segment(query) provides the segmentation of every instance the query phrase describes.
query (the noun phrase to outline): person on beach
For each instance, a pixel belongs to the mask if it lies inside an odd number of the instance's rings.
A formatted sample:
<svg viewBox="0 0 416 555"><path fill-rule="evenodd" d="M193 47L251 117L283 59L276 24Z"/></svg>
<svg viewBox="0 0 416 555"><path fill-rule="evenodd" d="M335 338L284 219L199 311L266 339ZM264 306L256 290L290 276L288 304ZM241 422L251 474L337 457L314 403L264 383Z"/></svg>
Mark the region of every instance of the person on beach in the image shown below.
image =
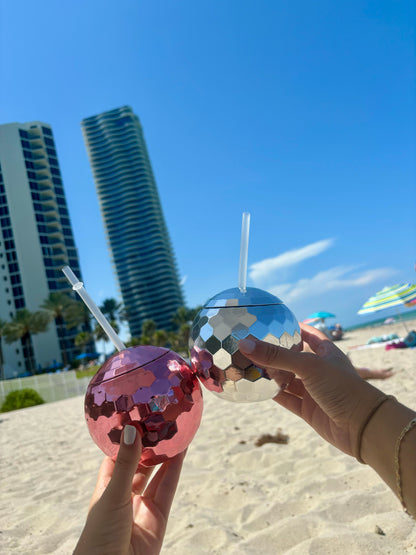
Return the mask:
<svg viewBox="0 0 416 555"><path fill-rule="evenodd" d="M74 555L122 555L126 554L143 555L157 555L161 550L171 505L174 497L181 470L185 452L178 455L162 464L148 485L146 485L154 468L139 465L142 448L140 435L134 426L126 425L123 431L118 454L115 462L107 456L101 465L95 490L92 497L85 526L75 549Z"/></svg>
<svg viewBox="0 0 416 555"><path fill-rule="evenodd" d="M267 369L269 375L281 385L281 391L273 400L302 418L327 441L345 453L354 456L360 462L371 466L399 498L406 512L416 519L416 412L400 403L393 397L385 394L361 378L346 355L320 331L304 324L300 324L304 350L300 352L290 350L264 342L247 338L239 342L239 350L257 365Z"/></svg>

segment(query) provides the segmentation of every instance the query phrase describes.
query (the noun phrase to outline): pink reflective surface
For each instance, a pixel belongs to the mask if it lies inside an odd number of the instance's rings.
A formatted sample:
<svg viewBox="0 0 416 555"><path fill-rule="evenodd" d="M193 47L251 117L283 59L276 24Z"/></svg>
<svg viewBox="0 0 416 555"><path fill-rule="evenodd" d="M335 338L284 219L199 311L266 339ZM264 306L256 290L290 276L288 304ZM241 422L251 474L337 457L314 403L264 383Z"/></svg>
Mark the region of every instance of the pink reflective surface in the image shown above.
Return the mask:
<svg viewBox="0 0 416 555"><path fill-rule="evenodd" d="M202 393L198 380L184 360L175 353L166 349L147 346L140 346L127 349L115 355L105 362L89 384L85 399L85 414L90 434L97 445L108 455L114 458L117 454L122 430L126 424L134 424L141 433L143 446L141 464L148 466L158 464L174 456L184 450L191 442L200 424L203 406Z"/></svg>

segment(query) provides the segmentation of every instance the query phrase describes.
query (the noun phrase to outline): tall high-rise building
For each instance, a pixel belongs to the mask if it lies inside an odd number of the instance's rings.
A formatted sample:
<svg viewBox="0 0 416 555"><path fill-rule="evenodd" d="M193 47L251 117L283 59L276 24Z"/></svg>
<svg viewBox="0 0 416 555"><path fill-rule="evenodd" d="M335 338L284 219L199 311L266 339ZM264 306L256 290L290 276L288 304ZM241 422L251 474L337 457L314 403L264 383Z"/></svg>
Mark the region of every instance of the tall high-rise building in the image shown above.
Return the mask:
<svg viewBox="0 0 416 555"><path fill-rule="evenodd" d="M143 322L148 319L154 320L159 329L171 329L172 318L178 307L184 304L176 263L146 145L140 120L127 105L83 120L81 125L92 168L109 246L124 304L127 310L131 336L140 336Z"/></svg>
<svg viewBox="0 0 416 555"><path fill-rule="evenodd" d="M36 121L28 123L13 123L0 125L0 319L7 323L11 321L19 309L25 308L32 312L38 311L51 292L61 291L72 294L71 288L60 269L67 264L80 276L78 255L73 236L53 134L50 125ZM3 339L2 346L4 362L4 377L14 377L30 370L30 360L43 367L63 361L63 352L70 361L79 352L74 345L74 338L81 329L68 330L51 322L47 331L32 335L29 344L17 342L8 345Z"/></svg>

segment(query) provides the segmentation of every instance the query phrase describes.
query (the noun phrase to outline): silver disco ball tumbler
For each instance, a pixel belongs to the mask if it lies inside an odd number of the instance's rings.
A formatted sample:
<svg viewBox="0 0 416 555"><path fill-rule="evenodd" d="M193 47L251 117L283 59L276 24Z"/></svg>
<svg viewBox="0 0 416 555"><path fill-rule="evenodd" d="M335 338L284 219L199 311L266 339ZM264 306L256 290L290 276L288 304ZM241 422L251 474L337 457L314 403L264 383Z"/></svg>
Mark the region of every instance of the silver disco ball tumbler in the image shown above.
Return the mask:
<svg viewBox="0 0 416 555"><path fill-rule="evenodd" d="M279 298L261 289L248 287L244 292L237 288L228 289L212 297L198 313L192 325L189 342L192 365L199 378L206 388L221 398L236 402L255 402L273 398L279 391L279 385L268 375L266 370L255 365L238 350L238 340L251 337L290 349L300 350L301 346L300 328L294 315Z"/></svg>

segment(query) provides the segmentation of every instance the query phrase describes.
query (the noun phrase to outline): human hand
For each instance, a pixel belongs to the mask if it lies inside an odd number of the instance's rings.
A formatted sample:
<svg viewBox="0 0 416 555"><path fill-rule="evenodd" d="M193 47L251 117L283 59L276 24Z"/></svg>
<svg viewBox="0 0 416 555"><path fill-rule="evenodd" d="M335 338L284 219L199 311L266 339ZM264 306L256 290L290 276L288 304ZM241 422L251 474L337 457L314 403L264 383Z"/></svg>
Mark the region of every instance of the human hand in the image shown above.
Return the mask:
<svg viewBox="0 0 416 555"><path fill-rule="evenodd" d="M74 555L124 555L128 553L136 555L155 555L160 552L163 541L170 509L178 482L185 452L163 463L147 486L153 467L138 466L142 449L141 439L134 426L126 425L123 431L118 454L115 462L107 456L101 465L95 490L91 499L88 517L83 531L74 552Z"/></svg>
<svg viewBox="0 0 416 555"><path fill-rule="evenodd" d="M264 342L247 339L239 341L239 350L257 365L266 369L270 376L276 380L282 388L274 400L281 405L302 418L309 424L327 441L347 454L356 456L356 444L360 428L368 415L368 407L378 403L384 394L360 378L346 355L320 331L310 326L300 324L304 351L298 352Z"/></svg>

